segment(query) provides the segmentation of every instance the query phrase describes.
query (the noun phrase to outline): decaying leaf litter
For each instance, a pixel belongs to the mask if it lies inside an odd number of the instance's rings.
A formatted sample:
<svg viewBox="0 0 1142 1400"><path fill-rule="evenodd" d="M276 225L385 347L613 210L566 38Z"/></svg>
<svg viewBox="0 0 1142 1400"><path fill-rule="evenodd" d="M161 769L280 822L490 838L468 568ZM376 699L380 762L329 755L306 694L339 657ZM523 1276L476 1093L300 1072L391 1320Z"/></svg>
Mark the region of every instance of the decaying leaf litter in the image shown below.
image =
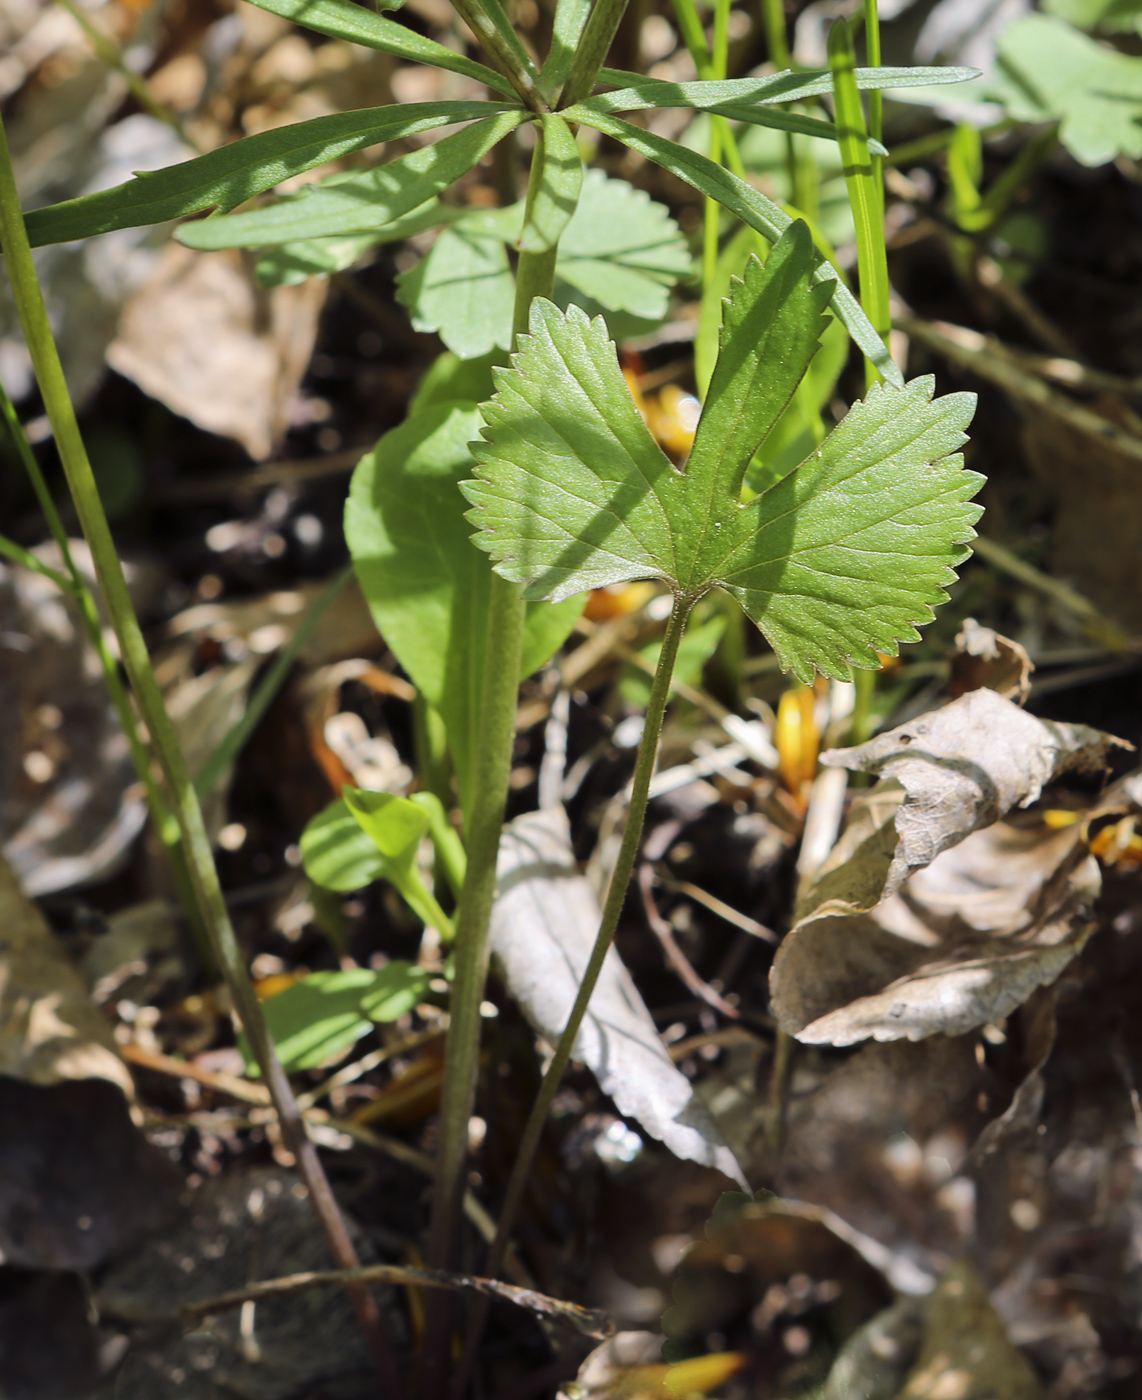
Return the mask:
<svg viewBox="0 0 1142 1400"><path fill-rule="evenodd" d="M1063 154L1027 174L1028 200L1014 211L989 195L1020 147L958 141L889 170L891 275L913 326L908 376L936 371L939 391L983 390L968 465L986 474L984 544L922 642L885 667L853 744L849 686L791 687L755 634L711 595L698 604L661 754L642 859L674 951L657 940L631 897L610 963L533 1172L508 1277L605 1310L622 1331L582 1366L588 1392L795 1395L1129 1395L1137 1381L1135 956L1139 786L1122 739L1137 741L1129 523L1139 367L1132 338L1137 150L1116 106L1082 105L1082 82L1132 95L1130 20L1053 7L1001 33L999 94L1018 121L1062 119ZM142 808L121 752L87 737L106 715L77 631L34 577L5 564L16 616L10 676L21 729L10 753L5 838L31 861L62 951L41 936L4 945L7 1121L15 1122L0 1316L0 1385L13 1394L375 1394L351 1312L336 1291L252 1304L193 1332L142 1320L130 1290L176 1314L197 1267L197 1298L326 1264L260 1084L248 1077L232 1020L150 837L131 843ZM449 295L448 262L502 283L521 207L481 168L439 238L408 228L409 242L320 251L331 280L304 280L309 247L278 268L228 253L194 254L133 230L51 252L57 315L99 309L61 339L116 532L150 578L145 614L185 747L205 758L341 561L345 472L416 404L450 429L455 459L421 458L427 476L467 479L472 416L445 405L487 399L505 312ZM424 670L386 650L353 592L328 612L208 812L226 886L264 1003L339 989L337 1045L294 1077L363 1259L409 1260L424 1216L448 992L448 947L404 905L390 851L352 887L313 870L300 833L346 785L401 799L409 790L441 644L421 620ZM464 1264L477 1274L538 1073L567 1012L516 903L570 964L587 944L619 838L664 597L634 582L595 592L553 660L523 688L484 1041ZM151 90L184 124L178 140L54 8L13 12L6 84L29 203L45 205L233 137L374 102L478 101L474 86L299 30L263 11L176 18L106 6L94 15L145 66ZM561 245L567 302L604 316L665 462L685 457L695 423L690 341L699 325L683 247L696 245L701 205L650 165L603 149L607 176L645 186L660 226L654 258L623 261L621 247ZM497 1306L480 1363L494 1390L566 1383L592 1343ZM76 1131L137 1162L149 1244L131 1239L96 1171L37 1194L40 1154L82 1161ZM612 63L680 83L696 75L667 10L618 40ZM886 60L987 62L962 13L944 4L944 40L885 29ZM70 1042L89 1040L136 1076L131 1115L89 1079ZM766 194L783 197L782 134L751 126L740 148ZM378 1293L393 1342L416 1350L424 1295ZM14 536L31 547L45 536L12 462L4 484ZM995 338L972 361L939 358L940 335L967 325ZM33 429L38 409L12 337L1 374ZM1089 63L1072 88L1027 77L1057 61L1061 43ZM824 65L812 6L792 30L802 63ZM762 26L743 13L740 72L766 55ZM935 127L923 108L892 110L899 144ZM374 994L404 966L414 997L386 1009ZM1013 379L996 362L1050 388L1047 421ZM446 36L447 14L409 3L415 28ZM779 1194L751 1202L702 1161ZM855 363L839 386L836 419L861 393ZM642 1047L610 1064L607 1040L630 1029ZM99 1323L88 1322L71 1266L89 1276ZM834 209L829 236L844 262L854 236ZM49 144L70 111L91 139ZM82 1247L72 1259L51 1244L51 1216ZM514 883L510 865L543 849L537 871ZM82 669L84 710L58 671ZM687 140L701 154L711 126L699 115ZM27 1234L27 1194L48 1219ZM372 552L382 575L392 534Z"/></svg>

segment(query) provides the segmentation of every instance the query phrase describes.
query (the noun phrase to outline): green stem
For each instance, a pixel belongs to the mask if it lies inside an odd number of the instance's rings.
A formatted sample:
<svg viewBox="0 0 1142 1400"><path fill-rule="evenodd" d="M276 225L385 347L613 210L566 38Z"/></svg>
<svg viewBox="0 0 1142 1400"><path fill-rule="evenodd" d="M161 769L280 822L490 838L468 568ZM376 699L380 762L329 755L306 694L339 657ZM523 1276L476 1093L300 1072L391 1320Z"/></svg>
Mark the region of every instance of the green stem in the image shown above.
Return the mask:
<svg viewBox="0 0 1142 1400"><path fill-rule="evenodd" d="M163 702L84 445L50 325L25 228L4 127L0 119L0 239L17 310L79 521L90 549L100 590L119 644L120 654L170 794L199 908L205 920L213 950L275 1106L284 1143L293 1154L338 1268L356 1267L356 1253L268 1032L225 905L198 799L191 782L172 722ZM349 1293L390 1398L401 1395L401 1378L384 1335L376 1303L365 1286L355 1286Z"/></svg>
<svg viewBox="0 0 1142 1400"><path fill-rule="evenodd" d="M651 690L634 773L625 829L608 890L598 934L567 1022L541 1084L519 1144L485 1269L486 1276L496 1278L502 1264L546 1121L617 928L639 848L662 727L678 652L694 597L677 594L665 632ZM460 1396L488 1313L481 1301L475 1308L465 1341L465 1350L453 1391L453 1400Z"/></svg>
<svg viewBox="0 0 1142 1400"><path fill-rule="evenodd" d="M560 107L570 106L586 98L593 90L599 69L603 66L627 6L628 0L595 0L572 61L570 71L562 92Z"/></svg>
<svg viewBox="0 0 1142 1400"><path fill-rule="evenodd" d="M768 55L777 70L782 71L791 67L791 56L788 43L785 10L783 0L762 0L762 15L766 38Z"/></svg>
<svg viewBox="0 0 1142 1400"><path fill-rule="evenodd" d="M855 62L852 38L847 22L842 17L834 22L828 38L829 63L833 80L838 138L856 233L861 302L873 326L887 345L891 325L889 286L882 204L874 175L862 105L855 77ZM872 362L866 359L866 378L871 385L880 377Z"/></svg>
<svg viewBox="0 0 1142 1400"><path fill-rule="evenodd" d="M539 114L549 109L540 89L534 66L508 23L496 0L487 0L483 4L478 0L452 0L452 6L473 32L494 66L507 79L528 108Z"/></svg>
<svg viewBox="0 0 1142 1400"><path fill-rule="evenodd" d="M496 891L496 873L511 768L525 613L520 587L492 573L488 627L471 806L466 825L467 870L457 912L454 971L440 1108L428 1257L431 1267L450 1268L457 1235L465 1184L469 1126L477 1082L482 1003L487 970L489 924ZM553 292L557 246L541 253L521 253L517 267L512 344L527 330L532 300ZM443 1391L448 1352L449 1307L446 1300L429 1299L423 1348L422 1387L429 1399ZM537 149L528 183L533 189L543 177L542 159Z"/></svg>
<svg viewBox="0 0 1142 1400"><path fill-rule="evenodd" d="M879 67L881 63L881 40L878 10L878 0L865 0L865 36L867 64L871 67ZM880 144L883 139L883 92L877 89L868 92L868 134ZM872 173L880 206L882 222L884 209L884 185L883 181L884 157L874 154L871 158Z"/></svg>

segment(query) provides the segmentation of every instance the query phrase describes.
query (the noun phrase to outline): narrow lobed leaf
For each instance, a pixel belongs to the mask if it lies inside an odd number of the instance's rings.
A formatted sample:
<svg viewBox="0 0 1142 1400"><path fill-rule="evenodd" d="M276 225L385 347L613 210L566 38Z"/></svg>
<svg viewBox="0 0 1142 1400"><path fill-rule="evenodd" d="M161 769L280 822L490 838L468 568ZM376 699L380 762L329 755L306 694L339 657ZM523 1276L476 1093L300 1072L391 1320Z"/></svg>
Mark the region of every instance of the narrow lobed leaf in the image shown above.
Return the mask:
<svg viewBox="0 0 1142 1400"><path fill-rule="evenodd" d="M412 211L451 185L525 118L522 110L502 110L430 145L368 172L340 174L257 210L207 219L181 227L176 237L187 246L198 249L241 247L255 248L297 240L355 234L378 228Z"/></svg>
<svg viewBox="0 0 1142 1400"><path fill-rule="evenodd" d="M471 121L510 110L506 104L478 102L441 102L372 108L322 117L246 137L207 154L157 171L139 173L122 185L27 213L25 220L31 246L71 241L119 229L165 222L216 207L226 211L297 174L366 147L457 122Z"/></svg>
<svg viewBox="0 0 1142 1400"><path fill-rule="evenodd" d="M693 187L715 199L771 242L775 242L793 221L781 208L749 185L704 156L612 116L587 113L581 119L583 123L611 136L669 171ZM844 323L854 341L888 382L899 387L903 384L903 376L855 297L839 280L834 280L831 305L838 318ZM834 270L823 260L814 273L815 280L824 281L835 278Z"/></svg>
<svg viewBox="0 0 1142 1400"><path fill-rule="evenodd" d="M933 67L895 67L857 68L855 72L858 88L865 91L959 83L973 80L981 76L981 69L951 66ZM827 70L785 71L758 79L722 80L729 86L738 83L764 86L764 92L751 100L775 103L795 101L832 94L831 76ZM623 89L639 89L657 81L632 72L605 68L599 71L598 81ZM682 105L664 101L653 104L657 106ZM725 100L733 102L737 98L727 95Z"/></svg>
<svg viewBox="0 0 1142 1400"><path fill-rule="evenodd" d="M510 84L502 75L396 22L385 19L352 0L250 0L259 8L327 36L351 41L411 62L422 63L472 78L514 99L515 93Z"/></svg>

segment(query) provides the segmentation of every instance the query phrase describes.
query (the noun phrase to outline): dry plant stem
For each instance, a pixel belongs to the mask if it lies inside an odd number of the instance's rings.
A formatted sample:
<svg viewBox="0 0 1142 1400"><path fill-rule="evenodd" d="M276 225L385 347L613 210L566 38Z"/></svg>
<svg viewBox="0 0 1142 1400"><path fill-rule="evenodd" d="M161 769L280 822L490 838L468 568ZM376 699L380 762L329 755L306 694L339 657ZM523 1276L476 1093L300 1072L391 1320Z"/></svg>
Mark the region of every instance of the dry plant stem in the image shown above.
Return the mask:
<svg viewBox="0 0 1142 1400"><path fill-rule="evenodd" d="M202 1318L233 1310L247 1303L293 1295L317 1288L349 1284L386 1283L455 1291L471 1291L504 1298L533 1313L567 1322L585 1335L596 1338L611 1336L616 1328L608 1313L554 1298L534 1290L482 1277L390 1264L379 1264L348 1270L306 1272L250 1283L246 1287L190 1303L173 1315L184 1318Z"/></svg>
<svg viewBox="0 0 1142 1400"><path fill-rule="evenodd" d="M1051 388L1040 379L992 351L985 336L971 329L943 322L929 322L909 317L894 319L893 326L956 364L993 382L1015 397L1032 404L1081 433L1134 459L1142 462L1142 439Z"/></svg>
<svg viewBox="0 0 1142 1400"><path fill-rule="evenodd" d="M772 1154L771 1174L776 1171L785 1142L790 1079L796 1042L790 1034L779 1027L776 1034L773 1066L769 1088L766 1140Z"/></svg>
<svg viewBox="0 0 1142 1400"><path fill-rule="evenodd" d="M275 1054L226 909L201 811L176 734L158 686L79 429L45 307L25 229L4 128L0 120L0 236L16 306L81 527L89 545L100 590L118 640L121 657L164 778L177 821L191 879L215 957L232 996L277 1111L285 1144L293 1154L335 1261L340 1268L355 1269L358 1261L315 1149L308 1137L289 1083ZM364 1285L353 1284L350 1295L389 1396L399 1398L402 1389L397 1365L386 1341L375 1301Z"/></svg>
<svg viewBox="0 0 1142 1400"><path fill-rule="evenodd" d="M638 752L625 829L608 890L600 928L567 1023L543 1079L516 1152L516 1157L485 1272L494 1278L500 1270L546 1120L564 1072L570 1059L579 1030L615 934L638 852L674 666L694 598L678 594L666 628ZM461 1400L487 1317L488 1303L482 1299L474 1309L465 1340L465 1348L452 1391L452 1400Z"/></svg>
<svg viewBox="0 0 1142 1400"><path fill-rule="evenodd" d="M648 861L642 864L639 870L638 884L647 921L659 941L668 964L678 977L691 992L721 1014L735 1021L740 1019L740 1012L726 1001L717 991L698 974L678 944L672 926L659 910L654 898L653 888L655 877L653 865Z"/></svg>

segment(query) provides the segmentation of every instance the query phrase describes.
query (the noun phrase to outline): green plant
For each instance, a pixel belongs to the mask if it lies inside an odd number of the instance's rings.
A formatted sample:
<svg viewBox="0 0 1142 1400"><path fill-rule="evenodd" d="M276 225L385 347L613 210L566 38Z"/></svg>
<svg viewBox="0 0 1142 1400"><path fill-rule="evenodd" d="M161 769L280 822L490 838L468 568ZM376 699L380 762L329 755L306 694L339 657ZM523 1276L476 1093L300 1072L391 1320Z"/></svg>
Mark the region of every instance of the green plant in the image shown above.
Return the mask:
<svg viewBox="0 0 1142 1400"><path fill-rule="evenodd" d="M602 67L626 0L559 0L550 55L538 71L495 0L454 0L490 59L487 67L347 0L254 0L262 8L318 31L479 80L497 97L365 109L262 133L184 163L21 218L10 176L0 167L0 231L40 382L132 682L170 791L196 890L258 1064L316 1197L327 1193L226 918L197 803L151 673L42 310L27 247L213 211L175 234L191 249L257 248L266 283L340 271L371 247L440 226L445 231L400 289L420 326L437 328L458 358L441 365L410 416L357 468L346 515L346 537L372 613L423 699L419 738L432 792L409 799L350 791L309 826L302 848L312 880L337 891L383 876L453 945L450 1013L429 1263L452 1261L473 1097L490 916L510 766L517 683L555 652L575 622L583 590L626 579L661 578L675 596L651 687L625 831L593 956L525 1134L489 1269L497 1269L528 1164L618 919L639 839L673 669L694 602L715 588L733 595L795 675L847 677L916 635L964 557L978 510L968 503L979 482L954 455L971 414L970 395L934 398L930 379L905 384L884 343L888 326L877 108L869 138L858 94L974 77L972 70L854 68L845 28L837 26L832 71L726 78L728 4L717 4L712 49L690 4L677 9L703 78L674 84ZM737 270L693 450L680 471L653 442L620 375L609 335L665 315L668 289L689 271L684 242L666 212L623 183L583 169L576 128L611 137L705 195L704 272L711 287L719 275L721 223L728 214L769 257L726 263L726 281ZM863 307L799 221L746 181L733 126L771 128L789 138L792 183L811 197L793 139L839 142L857 223ZM387 977L332 974L267 1006L290 1066L303 1066L420 994L419 971L391 964ZM525 200L496 211L463 211L440 196L526 122L537 127ZM460 130L371 169L341 172L291 194L252 204L287 178L373 145L460 123ZM844 331L867 357L871 390L826 438L818 414L839 372ZM621 118L663 106L708 113L715 143L705 155ZM459 907L449 916L420 876L417 852L426 835ZM424 1348L430 1394L446 1355L438 1306ZM444 810L446 760L455 772L463 817L463 846ZM838 123L790 107L833 96ZM817 385L811 367L823 335L834 348ZM777 429L799 389L804 399L796 425ZM719 297L710 296L706 319L716 335ZM783 450L757 458L771 435ZM492 367L514 345L512 368Z"/></svg>

